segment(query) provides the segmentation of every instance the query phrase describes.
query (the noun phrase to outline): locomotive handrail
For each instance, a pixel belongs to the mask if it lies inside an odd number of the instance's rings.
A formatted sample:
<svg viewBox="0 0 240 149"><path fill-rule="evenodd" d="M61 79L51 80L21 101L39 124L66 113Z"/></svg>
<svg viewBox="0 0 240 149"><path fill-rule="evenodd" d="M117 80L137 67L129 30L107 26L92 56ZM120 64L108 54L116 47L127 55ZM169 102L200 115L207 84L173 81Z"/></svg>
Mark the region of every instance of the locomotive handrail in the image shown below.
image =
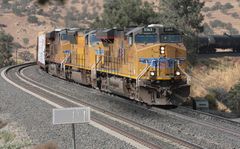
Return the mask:
<svg viewBox="0 0 240 149"><path fill-rule="evenodd" d="M141 71L139 75L138 74L136 81L137 79L137 86L139 86L139 80L147 71L152 65L155 60L152 60L150 65L146 65L146 67L142 70L144 71Z"/></svg>
<svg viewBox="0 0 240 149"><path fill-rule="evenodd" d="M63 68L65 72L65 64L68 59L70 56L71 55L66 55L66 56L61 63L61 67L60 65L61 71Z"/></svg>
<svg viewBox="0 0 240 149"><path fill-rule="evenodd" d="M187 84L189 84L190 86L191 80L191 76L187 74L184 70L185 69L182 69L180 65L180 61L177 61L177 65L179 69L187 78Z"/></svg>

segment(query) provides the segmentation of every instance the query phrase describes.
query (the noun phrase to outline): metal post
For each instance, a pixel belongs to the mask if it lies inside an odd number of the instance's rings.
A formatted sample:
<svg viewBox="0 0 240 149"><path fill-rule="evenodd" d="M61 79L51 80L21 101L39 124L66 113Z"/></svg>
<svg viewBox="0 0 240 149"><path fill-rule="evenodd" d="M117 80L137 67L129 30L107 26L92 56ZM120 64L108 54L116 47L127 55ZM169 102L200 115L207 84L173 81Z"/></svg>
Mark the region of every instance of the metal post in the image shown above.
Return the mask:
<svg viewBox="0 0 240 149"><path fill-rule="evenodd" d="M17 50L16 48L16 64L18 64L17 59L18 48Z"/></svg>
<svg viewBox="0 0 240 149"><path fill-rule="evenodd" d="M73 149L76 149L76 145L75 134L75 126L73 122L72 127L72 132L73 142L72 140L73 144Z"/></svg>

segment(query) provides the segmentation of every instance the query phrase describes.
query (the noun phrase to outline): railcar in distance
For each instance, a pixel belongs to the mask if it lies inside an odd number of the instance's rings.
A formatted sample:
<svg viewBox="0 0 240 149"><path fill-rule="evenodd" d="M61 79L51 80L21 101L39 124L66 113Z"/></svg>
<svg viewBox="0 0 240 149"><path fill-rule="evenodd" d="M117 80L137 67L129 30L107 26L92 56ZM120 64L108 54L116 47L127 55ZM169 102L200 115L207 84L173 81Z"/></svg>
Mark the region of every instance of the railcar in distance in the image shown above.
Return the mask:
<svg viewBox="0 0 240 149"><path fill-rule="evenodd" d="M217 49L222 49L224 50L229 49L232 51L230 52L239 53L240 51L240 35L210 35L206 36L199 36L198 39L198 53L201 54L213 54L217 52Z"/></svg>

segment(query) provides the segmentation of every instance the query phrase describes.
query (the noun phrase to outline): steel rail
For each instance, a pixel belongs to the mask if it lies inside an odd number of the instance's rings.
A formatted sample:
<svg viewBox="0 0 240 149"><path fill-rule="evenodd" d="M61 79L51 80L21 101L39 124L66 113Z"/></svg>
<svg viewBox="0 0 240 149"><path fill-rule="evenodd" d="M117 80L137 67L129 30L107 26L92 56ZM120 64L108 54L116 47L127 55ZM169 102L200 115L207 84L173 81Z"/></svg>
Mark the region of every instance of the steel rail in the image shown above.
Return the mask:
<svg viewBox="0 0 240 149"><path fill-rule="evenodd" d="M74 101L86 106L88 106L95 110L105 114L111 117L113 117L124 122L132 125L133 126L137 127L141 130L143 130L149 133L154 134L154 136L158 136L169 140L181 145L190 148L199 149L203 147L201 147L188 141L177 138L174 136L163 132L149 127L141 124L137 123L136 122L121 116L115 114L104 109L98 107L94 105L88 103L81 100L81 101L77 98L67 95L55 90L37 82L26 77L21 74L21 70L29 66L24 66L26 67L21 67L18 72L19 76L27 80L32 83L48 90L48 91L56 93L61 96L74 100ZM154 148L158 148L160 147L152 144L148 144L149 147ZM135 136L135 138L134 140L138 138L138 140L142 140ZM99 120L94 119L99 122L102 120L97 119ZM134 138L134 136L129 136L130 138ZM124 135L125 134L128 133L123 131ZM103 120L102 123L105 123ZM114 128L115 126L111 127ZM139 142L143 143L142 141ZM128 135L130 135L129 133Z"/></svg>
<svg viewBox="0 0 240 149"><path fill-rule="evenodd" d="M9 74L8 72L12 69L17 68L18 66L13 66L8 68L5 73L7 77L7 78L28 90L30 90L39 95L46 98L52 102L54 102L58 105L62 106L63 107L76 106L76 105L63 100L59 100L55 97L47 93L35 88L34 87L30 85L25 83L17 78L19 76L14 77L14 75L19 75L19 70L21 70L21 68L24 68L32 65L34 64L23 64L19 66L20 68L15 72L17 74ZM95 116L91 115L91 120L112 130L126 137L136 141L137 142L141 144L147 148L155 149L159 149L162 148L161 146L157 145L142 139L140 137L130 133L124 130L113 125L114 124L107 123L99 118Z"/></svg>

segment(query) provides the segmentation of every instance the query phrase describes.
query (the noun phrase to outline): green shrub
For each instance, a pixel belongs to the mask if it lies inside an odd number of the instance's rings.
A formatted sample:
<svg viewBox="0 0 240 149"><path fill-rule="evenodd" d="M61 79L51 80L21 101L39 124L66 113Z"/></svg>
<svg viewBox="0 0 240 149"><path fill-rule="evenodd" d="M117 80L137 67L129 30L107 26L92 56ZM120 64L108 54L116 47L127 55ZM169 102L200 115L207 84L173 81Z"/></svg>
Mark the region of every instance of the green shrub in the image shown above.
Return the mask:
<svg viewBox="0 0 240 149"><path fill-rule="evenodd" d="M30 44L29 43L29 39L27 38L23 38L23 43L26 45Z"/></svg>
<svg viewBox="0 0 240 149"><path fill-rule="evenodd" d="M13 141L15 137L15 135L7 131L1 131L0 134L0 138L3 139L4 143L7 143Z"/></svg>
<svg viewBox="0 0 240 149"><path fill-rule="evenodd" d="M33 54L28 51L22 51L24 52L20 52L19 55L20 58L25 61L29 61L33 60L34 56Z"/></svg>
<svg viewBox="0 0 240 149"><path fill-rule="evenodd" d="M72 4L74 4L78 3L78 0L72 0Z"/></svg>
<svg viewBox="0 0 240 149"><path fill-rule="evenodd" d="M10 0L2 0L1 8L4 9L10 9L11 6L9 2L8 1Z"/></svg>
<svg viewBox="0 0 240 149"><path fill-rule="evenodd" d="M232 17L236 19L239 19L240 18L238 13L236 12L234 13L232 13Z"/></svg>
<svg viewBox="0 0 240 149"><path fill-rule="evenodd" d="M7 34L4 33L6 32L1 32L0 30L0 68L6 66L10 65L14 63L12 59L12 55L11 53L13 46L13 37L11 35Z"/></svg>
<svg viewBox="0 0 240 149"><path fill-rule="evenodd" d="M22 10L21 9L16 6L18 5L13 5L12 8L13 13L18 16L22 16L23 14L22 15Z"/></svg>
<svg viewBox="0 0 240 149"><path fill-rule="evenodd" d="M209 19L212 15L211 13L207 13L206 15Z"/></svg>
<svg viewBox="0 0 240 149"><path fill-rule="evenodd" d="M29 23L39 23L38 18L35 16L29 16L28 19L27 19Z"/></svg>
<svg viewBox="0 0 240 149"><path fill-rule="evenodd" d="M211 8L211 11L213 11L221 9L222 6L220 2L216 2Z"/></svg>
<svg viewBox="0 0 240 149"><path fill-rule="evenodd" d="M238 113L240 114L240 83L237 84L230 90L226 100L225 101L226 104L233 112Z"/></svg>
<svg viewBox="0 0 240 149"><path fill-rule="evenodd" d="M229 3L225 3L227 4L221 6L221 9L225 10L234 8L235 7L231 4Z"/></svg>
<svg viewBox="0 0 240 149"><path fill-rule="evenodd" d="M210 26L209 27L208 23L204 23L203 25L204 29L204 33L207 34L213 34L214 33Z"/></svg>
<svg viewBox="0 0 240 149"><path fill-rule="evenodd" d="M215 21L210 21L210 24L212 28L221 27L223 28L225 25L225 23L219 20L213 20Z"/></svg>
<svg viewBox="0 0 240 149"><path fill-rule="evenodd" d="M216 2L211 8L209 7L205 7L201 10L205 12L209 11L213 11L220 10L224 13L226 13L227 10L234 8L234 7L231 3L227 3L223 5L219 2Z"/></svg>
<svg viewBox="0 0 240 149"><path fill-rule="evenodd" d="M209 107L212 109L216 109L217 108L217 104L216 95L213 93L209 94L205 96L206 101L207 99L209 103Z"/></svg>

